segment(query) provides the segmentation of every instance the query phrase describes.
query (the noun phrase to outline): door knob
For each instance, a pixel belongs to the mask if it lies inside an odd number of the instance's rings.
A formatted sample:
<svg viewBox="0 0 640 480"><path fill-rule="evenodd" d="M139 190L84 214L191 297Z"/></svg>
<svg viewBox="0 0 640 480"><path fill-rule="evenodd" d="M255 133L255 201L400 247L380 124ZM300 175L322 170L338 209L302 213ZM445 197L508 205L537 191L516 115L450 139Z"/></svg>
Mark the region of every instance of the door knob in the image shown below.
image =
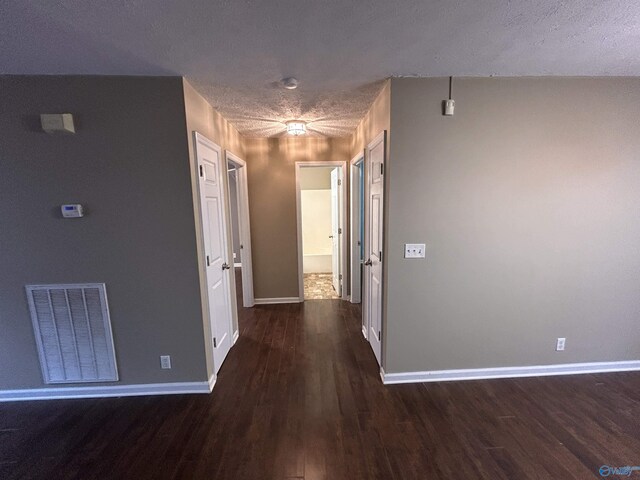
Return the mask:
<svg viewBox="0 0 640 480"><path fill-rule="evenodd" d="M369 259L365 261L364 264L366 266L371 266L372 264L372 263L371 259Z"/></svg>
<svg viewBox="0 0 640 480"><path fill-rule="evenodd" d="M227 263L223 263L222 266L222 270L229 270L230 268L230 267Z"/></svg>

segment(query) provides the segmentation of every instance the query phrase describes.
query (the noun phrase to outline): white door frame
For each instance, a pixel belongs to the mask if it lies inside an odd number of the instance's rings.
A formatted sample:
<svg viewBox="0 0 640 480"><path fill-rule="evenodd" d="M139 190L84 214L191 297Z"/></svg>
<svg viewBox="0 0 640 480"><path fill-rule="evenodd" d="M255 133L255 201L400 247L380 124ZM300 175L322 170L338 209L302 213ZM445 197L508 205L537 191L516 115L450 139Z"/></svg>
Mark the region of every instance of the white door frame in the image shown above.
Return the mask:
<svg viewBox="0 0 640 480"><path fill-rule="evenodd" d="M238 217L238 225L241 248L241 261L242 265L241 269L243 296L243 307L253 307L255 303L253 283L252 260L252 254L250 228L250 219L247 176L246 162L226 149L225 153L226 168L227 172L231 163L236 169ZM235 280L235 267L232 276ZM227 194L230 192L227 188Z"/></svg>
<svg viewBox="0 0 640 480"><path fill-rule="evenodd" d="M202 144L217 152L220 160L219 169L217 173L220 195L223 201L228 195L226 169L221 147L197 131L193 131L193 147L196 165L197 185L199 212L198 220L203 248L201 252L203 258L199 258L199 263L205 272L204 277L207 292L205 296L206 308L211 337L219 337L214 319L212 315L212 308L210 304L209 293L210 286L207 272L208 254L206 249L205 230L205 216L203 204L203 190L201 185L202 169L200 158L198 154L198 145ZM227 208L223 204L220 210L223 242L222 249L226 258L224 263L228 264L229 246L231 235L229 228ZM230 348L234 345L233 337L235 333L233 327L233 314L236 300L232 298L230 284L231 276L226 277L227 284L225 290L229 322L228 331L230 338ZM215 338L209 338L212 342L213 352L214 377L222 365L215 362Z"/></svg>
<svg viewBox="0 0 640 480"><path fill-rule="evenodd" d="M299 291L299 297L300 301L304 301L303 247L302 234L301 190L300 185L300 172L301 168L319 167L341 167L341 188L342 204L340 208L341 217L340 220L340 226L342 233L340 241L340 266L342 277L342 292L341 299L348 300L348 294L346 286L347 257L346 259L347 245L346 225L347 213L346 203L347 193L346 186L347 188L346 161L324 161L320 162L295 162L296 198L297 228L298 269Z"/></svg>
<svg viewBox="0 0 640 480"><path fill-rule="evenodd" d="M365 152L363 150L350 161L350 180L349 184L350 188L350 214L349 218L350 232L350 288L350 299L351 303L361 303L362 289L361 261L360 256L361 246L356 243L361 222L361 211L360 198L358 190L359 183L361 188L364 189L364 181L360 182L359 174L360 164L364 170L364 164ZM356 271L361 273L358 275L353 275Z"/></svg>

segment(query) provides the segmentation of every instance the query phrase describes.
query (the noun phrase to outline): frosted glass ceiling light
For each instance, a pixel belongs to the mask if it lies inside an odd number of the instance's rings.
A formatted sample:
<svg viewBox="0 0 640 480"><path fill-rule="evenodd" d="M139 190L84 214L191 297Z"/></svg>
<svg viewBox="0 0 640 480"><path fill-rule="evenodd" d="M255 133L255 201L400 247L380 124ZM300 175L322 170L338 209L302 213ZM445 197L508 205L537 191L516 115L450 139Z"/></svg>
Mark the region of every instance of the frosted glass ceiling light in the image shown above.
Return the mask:
<svg viewBox="0 0 640 480"><path fill-rule="evenodd" d="M306 125L304 122L295 121L291 121L293 122L288 122L286 125L288 134L296 136L303 135L307 132Z"/></svg>

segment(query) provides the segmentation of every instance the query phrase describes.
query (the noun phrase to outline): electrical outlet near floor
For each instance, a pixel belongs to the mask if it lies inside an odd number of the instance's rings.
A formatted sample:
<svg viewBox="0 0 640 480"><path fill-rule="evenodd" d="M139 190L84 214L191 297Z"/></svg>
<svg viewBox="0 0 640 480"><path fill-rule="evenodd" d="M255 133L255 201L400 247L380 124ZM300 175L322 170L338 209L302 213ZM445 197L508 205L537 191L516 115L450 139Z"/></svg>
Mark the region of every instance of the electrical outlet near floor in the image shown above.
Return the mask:
<svg viewBox="0 0 640 480"><path fill-rule="evenodd" d="M556 351L564 351L565 349L566 338L557 338L556 349Z"/></svg>
<svg viewBox="0 0 640 480"><path fill-rule="evenodd" d="M171 369L171 357L168 355L162 355L164 356L160 356L160 361L162 370L163 369Z"/></svg>

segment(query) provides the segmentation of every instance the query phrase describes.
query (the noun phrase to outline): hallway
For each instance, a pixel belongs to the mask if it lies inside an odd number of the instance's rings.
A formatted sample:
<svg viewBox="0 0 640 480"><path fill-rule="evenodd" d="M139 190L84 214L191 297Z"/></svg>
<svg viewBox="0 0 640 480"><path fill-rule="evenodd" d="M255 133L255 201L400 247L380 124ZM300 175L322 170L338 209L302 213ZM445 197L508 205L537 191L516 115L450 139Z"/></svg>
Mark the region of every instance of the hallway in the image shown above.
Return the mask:
<svg viewBox="0 0 640 480"><path fill-rule="evenodd" d="M189 395L0 403L0 479L247 479L454 479L597 478L600 465L627 465L637 461L640 450L640 374L628 373L521 379L383 386L372 354L360 331L360 307L337 299L241 309L240 337L224 364L212 395Z"/></svg>

